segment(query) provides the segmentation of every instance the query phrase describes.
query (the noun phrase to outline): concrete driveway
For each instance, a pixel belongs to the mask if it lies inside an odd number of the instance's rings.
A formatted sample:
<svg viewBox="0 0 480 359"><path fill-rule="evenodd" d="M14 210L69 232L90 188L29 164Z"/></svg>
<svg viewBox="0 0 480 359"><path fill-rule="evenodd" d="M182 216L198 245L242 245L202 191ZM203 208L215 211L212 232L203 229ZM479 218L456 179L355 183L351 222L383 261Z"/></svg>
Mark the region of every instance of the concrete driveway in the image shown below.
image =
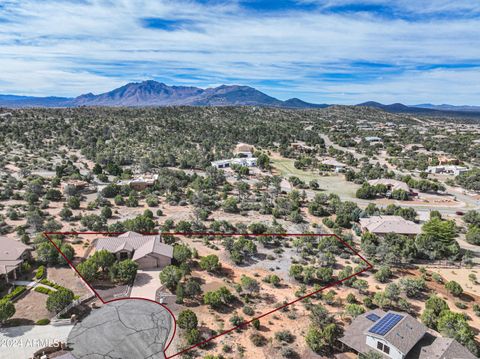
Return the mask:
<svg viewBox="0 0 480 359"><path fill-rule="evenodd" d="M66 343L73 326L71 325L56 326L50 325L44 326L22 326L7 328L0 328L0 357L3 359L8 359L31 358L36 351L50 345L55 345L61 342Z"/></svg>
<svg viewBox="0 0 480 359"><path fill-rule="evenodd" d="M156 294L157 289L162 286L159 277L160 270L154 269L156 270L138 270L137 275L134 282L131 290L130 297L135 297L144 298L148 299L155 300Z"/></svg>

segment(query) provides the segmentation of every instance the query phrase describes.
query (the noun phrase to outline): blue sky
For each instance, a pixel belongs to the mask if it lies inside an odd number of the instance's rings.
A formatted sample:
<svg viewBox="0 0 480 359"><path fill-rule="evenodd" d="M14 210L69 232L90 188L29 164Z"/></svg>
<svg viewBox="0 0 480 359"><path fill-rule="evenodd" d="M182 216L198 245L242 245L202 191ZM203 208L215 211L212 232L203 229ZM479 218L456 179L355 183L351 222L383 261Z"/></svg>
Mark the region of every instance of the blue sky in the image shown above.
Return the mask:
<svg viewBox="0 0 480 359"><path fill-rule="evenodd" d="M471 0L276 0L174 0L3 0L0 5L0 94L76 96L87 92L102 93L129 82L152 79L175 85L210 87L225 84L249 85L281 99L298 97L310 102L351 104L372 100L388 103L443 103L480 105L480 2Z"/></svg>

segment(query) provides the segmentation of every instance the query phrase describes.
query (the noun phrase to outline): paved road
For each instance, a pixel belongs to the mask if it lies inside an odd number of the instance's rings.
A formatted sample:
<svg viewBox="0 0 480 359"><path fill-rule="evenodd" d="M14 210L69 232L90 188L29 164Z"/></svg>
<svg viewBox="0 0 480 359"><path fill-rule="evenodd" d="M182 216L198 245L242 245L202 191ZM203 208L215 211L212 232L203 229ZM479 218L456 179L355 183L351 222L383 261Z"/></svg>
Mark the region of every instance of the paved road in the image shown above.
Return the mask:
<svg viewBox="0 0 480 359"><path fill-rule="evenodd" d="M47 325L45 326L21 326L9 328L0 328L0 358L5 359L18 359L31 358L35 352L50 345L54 345L61 342L65 343L69 334L74 326L70 325L60 326Z"/></svg>
<svg viewBox="0 0 480 359"><path fill-rule="evenodd" d="M94 310L88 317L76 324L68 337L68 345L73 349L72 353L75 358L108 359L142 359L165 358L163 351L173 325L173 319L165 308L155 303L144 300L128 299L105 304L99 309Z"/></svg>
<svg viewBox="0 0 480 359"><path fill-rule="evenodd" d="M397 202L396 205L403 207L412 207L419 210L437 210L444 214L455 214L458 210L464 211L473 209L478 210L480 209L480 201L466 195L454 188L446 185L446 193L456 197L457 200L464 203L465 205L458 207L450 207L434 206L426 204L408 204ZM355 158L359 159L365 156L356 152L352 149L340 146L334 143L324 134L320 134L320 136L325 142L327 148L331 146L339 150L351 153ZM372 202L354 198L350 199L351 200L361 205L365 206ZM380 163L381 166L385 163L377 159L369 159L369 162L373 164ZM389 169L398 174L405 175L407 174L395 169L389 168Z"/></svg>

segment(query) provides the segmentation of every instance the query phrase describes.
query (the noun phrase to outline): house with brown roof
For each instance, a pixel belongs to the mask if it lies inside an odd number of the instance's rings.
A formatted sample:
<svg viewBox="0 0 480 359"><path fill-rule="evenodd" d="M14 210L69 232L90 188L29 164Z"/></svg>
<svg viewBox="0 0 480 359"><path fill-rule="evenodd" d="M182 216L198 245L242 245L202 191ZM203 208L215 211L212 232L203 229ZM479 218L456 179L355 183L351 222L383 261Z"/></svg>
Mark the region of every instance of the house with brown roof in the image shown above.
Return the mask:
<svg viewBox="0 0 480 359"><path fill-rule="evenodd" d="M313 152L314 148L313 146L306 145L306 143L302 141L298 141L300 142L294 142L290 144L290 146L291 148L300 152L306 153L310 153Z"/></svg>
<svg viewBox="0 0 480 359"><path fill-rule="evenodd" d="M154 174L156 175L141 176L137 177L127 180L122 180L117 183L119 185L125 185L137 191L142 191L150 187L154 186L158 179L158 174Z"/></svg>
<svg viewBox="0 0 480 359"><path fill-rule="evenodd" d="M96 189L95 186L94 186L86 181L74 179L70 179L61 183L61 192L65 195L70 195L76 193L94 193Z"/></svg>
<svg viewBox="0 0 480 359"><path fill-rule="evenodd" d="M31 257L31 252L32 248L16 240L4 237L0 237L0 279L5 281L8 283L13 280L16 280L21 271L21 266L23 262L29 260Z"/></svg>
<svg viewBox="0 0 480 359"><path fill-rule="evenodd" d="M115 254L118 260L131 259L138 263L140 269L147 269L162 268L170 264L173 257L173 247L162 242L160 234L156 235L144 235L134 232L127 232L115 237L100 238L96 241L95 246L96 250L106 250Z"/></svg>
<svg viewBox="0 0 480 359"><path fill-rule="evenodd" d="M336 173L343 172L347 166L343 163L340 162L335 159L330 158L326 158L321 162L322 164L323 165L330 168Z"/></svg>
<svg viewBox="0 0 480 359"><path fill-rule="evenodd" d="M362 231L365 232L367 231L376 235L381 236L391 233L399 234L409 236L415 236L421 233L421 225L411 221L407 220L400 216L372 216L365 218L360 218L360 226Z"/></svg>
<svg viewBox="0 0 480 359"><path fill-rule="evenodd" d="M472 359L476 357L454 339L441 337L411 316L406 313L391 311L385 312L379 309L375 309L356 317L351 324L344 332L344 336L339 339L345 346L359 354L366 354L370 352L376 352L386 359Z"/></svg>
<svg viewBox="0 0 480 359"><path fill-rule="evenodd" d="M254 149L255 151L254 146L244 143L240 143L235 146L234 154L238 157L246 157L250 158L253 157Z"/></svg>
<svg viewBox="0 0 480 359"><path fill-rule="evenodd" d="M398 180L385 178L379 178L381 179L377 179L369 180L368 183L372 186L378 185L382 185L386 186L389 191L400 190L402 190L406 192L411 192L411 190L407 183Z"/></svg>

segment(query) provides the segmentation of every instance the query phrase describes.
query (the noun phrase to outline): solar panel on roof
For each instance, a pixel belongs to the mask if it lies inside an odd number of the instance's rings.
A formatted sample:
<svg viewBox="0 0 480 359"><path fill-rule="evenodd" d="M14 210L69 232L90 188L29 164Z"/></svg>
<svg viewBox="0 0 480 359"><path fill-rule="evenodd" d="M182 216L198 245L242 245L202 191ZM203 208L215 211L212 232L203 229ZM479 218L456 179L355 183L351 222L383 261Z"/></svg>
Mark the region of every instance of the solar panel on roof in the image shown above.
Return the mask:
<svg viewBox="0 0 480 359"><path fill-rule="evenodd" d="M372 322L376 322L379 319L381 318L377 315L373 313L369 314L365 317L368 319L372 321Z"/></svg>
<svg viewBox="0 0 480 359"><path fill-rule="evenodd" d="M382 336L388 333L398 322L404 318L402 315L400 315L392 313L387 313L387 314L377 321L369 331L370 332L374 334L382 335Z"/></svg>

